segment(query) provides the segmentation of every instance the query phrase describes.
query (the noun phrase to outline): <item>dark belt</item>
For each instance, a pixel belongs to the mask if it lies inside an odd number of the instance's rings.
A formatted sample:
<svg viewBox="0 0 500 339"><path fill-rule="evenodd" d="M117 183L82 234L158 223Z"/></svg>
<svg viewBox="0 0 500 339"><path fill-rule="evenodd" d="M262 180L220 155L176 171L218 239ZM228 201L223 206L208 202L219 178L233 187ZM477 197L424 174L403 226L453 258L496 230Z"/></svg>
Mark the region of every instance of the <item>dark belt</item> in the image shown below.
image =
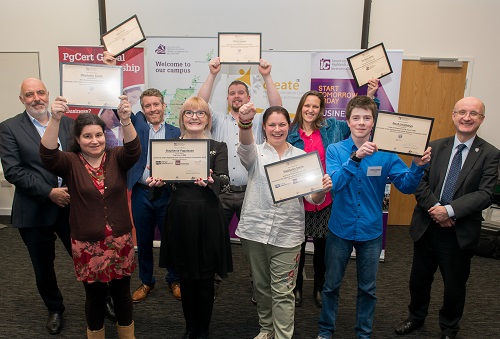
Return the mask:
<svg viewBox="0 0 500 339"><path fill-rule="evenodd" d="M150 187L150 186L139 183L136 183L136 187L137 186L142 189L145 190L149 191L149 200L155 200L161 196L164 191L164 188L162 187Z"/></svg>
<svg viewBox="0 0 500 339"><path fill-rule="evenodd" d="M240 186L234 185L230 185L230 188L231 192L245 192L246 190L247 185L238 185Z"/></svg>

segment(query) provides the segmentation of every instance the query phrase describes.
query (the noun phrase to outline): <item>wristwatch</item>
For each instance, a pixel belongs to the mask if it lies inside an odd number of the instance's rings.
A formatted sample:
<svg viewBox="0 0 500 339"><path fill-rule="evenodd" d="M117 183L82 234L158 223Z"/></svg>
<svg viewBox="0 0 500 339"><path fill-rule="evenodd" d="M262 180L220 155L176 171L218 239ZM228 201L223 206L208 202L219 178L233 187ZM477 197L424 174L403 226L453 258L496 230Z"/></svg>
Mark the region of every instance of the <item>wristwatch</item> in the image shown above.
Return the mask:
<svg viewBox="0 0 500 339"><path fill-rule="evenodd" d="M355 162L359 162L357 163L361 162L362 159L357 157L356 155L356 151L353 151L350 156L350 159L354 161Z"/></svg>

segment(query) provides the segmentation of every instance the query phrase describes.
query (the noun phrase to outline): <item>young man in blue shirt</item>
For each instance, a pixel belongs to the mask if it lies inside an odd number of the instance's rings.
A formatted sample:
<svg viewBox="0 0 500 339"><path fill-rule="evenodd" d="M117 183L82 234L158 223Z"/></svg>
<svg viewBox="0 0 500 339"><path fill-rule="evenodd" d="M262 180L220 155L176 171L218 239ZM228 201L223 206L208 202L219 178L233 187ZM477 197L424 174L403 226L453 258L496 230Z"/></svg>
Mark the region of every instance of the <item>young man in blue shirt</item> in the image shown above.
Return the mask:
<svg viewBox="0 0 500 339"><path fill-rule="evenodd" d="M379 258L382 247L382 204L387 179L388 177L398 190L406 194L412 194L422 179L424 169L430 160L431 152L429 147L421 157L414 157L411 169L394 153L378 152L377 145L369 140L377 111L377 106L373 100L365 96L357 96L348 103L346 110L346 118L352 134L348 139L328 146L326 158L327 173L332 177L334 197L332 212L329 222L325 256L326 269L325 282L322 294L323 305L319 321L319 332L318 339L330 338L335 330L340 287L353 247L356 249L358 290L356 305L356 322L355 329L357 338L370 338L372 333L372 324L376 301L376 280Z"/></svg>

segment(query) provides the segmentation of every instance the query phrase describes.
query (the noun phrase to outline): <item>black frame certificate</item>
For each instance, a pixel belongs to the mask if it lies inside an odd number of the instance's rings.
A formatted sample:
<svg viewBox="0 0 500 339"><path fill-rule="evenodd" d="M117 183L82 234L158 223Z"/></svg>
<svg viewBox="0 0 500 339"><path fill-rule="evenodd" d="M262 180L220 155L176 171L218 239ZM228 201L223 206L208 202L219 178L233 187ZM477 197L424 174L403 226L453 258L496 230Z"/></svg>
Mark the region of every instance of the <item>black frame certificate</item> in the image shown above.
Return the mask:
<svg viewBox="0 0 500 339"><path fill-rule="evenodd" d="M377 146L378 150L414 156L422 156L428 146L433 125L434 118L430 117L425 117L406 114L383 111L378 111L377 117L373 127L372 140Z"/></svg>
<svg viewBox="0 0 500 339"><path fill-rule="evenodd" d="M123 72L121 66L113 66L101 64L62 63L60 63L60 77L61 95L66 98L69 104L74 106L104 108L117 108L120 102L119 96L121 96L123 91Z"/></svg>
<svg viewBox="0 0 500 339"><path fill-rule="evenodd" d="M317 192L322 191L323 189L322 179L324 174L318 151L308 153L269 164L263 166L265 170L272 197L275 204L281 202L306 195Z"/></svg>
<svg viewBox="0 0 500 339"><path fill-rule="evenodd" d="M206 181L210 174L209 163L209 139L176 139L166 140L150 139L150 165L151 177L160 178L164 181L185 182L193 182L198 179L202 178Z"/></svg>
<svg viewBox="0 0 500 339"><path fill-rule="evenodd" d="M105 47L105 49L115 57L120 55L147 39L146 38L136 14L110 30L101 36L101 39Z"/></svg>
<svg viewBox="0 0 500 339"><path fill-rule="evenodd" d="M392 73L393 71L383 44L381 43L347 58L348 63L358 87L360 87L368 83L369 79L375 78L379 79Z"/></svg>
<svg viewBox="0 0 500 339"><path fill-rule="evenodd" d="M234 64L256 64L260 63L262 46L262 33L218 33L218 54L221 63Z"/></svg>

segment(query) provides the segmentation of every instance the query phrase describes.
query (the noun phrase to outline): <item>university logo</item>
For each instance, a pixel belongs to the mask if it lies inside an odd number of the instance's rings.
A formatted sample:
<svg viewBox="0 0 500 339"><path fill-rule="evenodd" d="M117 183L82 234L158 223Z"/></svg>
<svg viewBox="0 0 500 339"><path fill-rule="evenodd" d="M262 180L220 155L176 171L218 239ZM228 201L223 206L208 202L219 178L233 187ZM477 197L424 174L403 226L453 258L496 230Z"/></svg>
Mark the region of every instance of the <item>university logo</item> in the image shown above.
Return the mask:
<svg viewBox="0 0 500 339"><path fill-rule="evenodd" d="M331 68L331 60L327 59L320 59L320 70L330 70Z"/></svg>
<svg viewBox="0 0 500 339"><path fill-rule="evenodd" d="M155 51L156 54L166 54L166 47L162 44L160 44Z"/></svg>

